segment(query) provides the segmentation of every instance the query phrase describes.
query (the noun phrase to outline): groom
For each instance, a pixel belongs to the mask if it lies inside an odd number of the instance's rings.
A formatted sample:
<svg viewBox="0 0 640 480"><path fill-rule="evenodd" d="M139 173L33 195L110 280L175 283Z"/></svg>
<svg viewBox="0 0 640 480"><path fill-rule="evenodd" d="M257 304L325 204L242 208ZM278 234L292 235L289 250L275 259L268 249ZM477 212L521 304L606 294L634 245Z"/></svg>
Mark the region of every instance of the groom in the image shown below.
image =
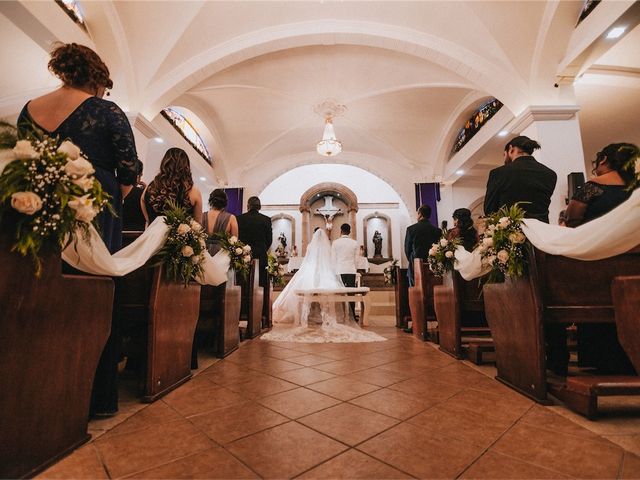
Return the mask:
<svg viewBox="0 0 640 480"><path fill-rule="evenodd" d="M356 259L359 251L359 247L356 241L350 238L351 228L349 224L345 223L341 225L341 237L333 241L331 249L332 262L335 268L336 273L340 274L343 282L346 287L356 287ZM355 320L355 303L350 303L351 312Z"/></svg>

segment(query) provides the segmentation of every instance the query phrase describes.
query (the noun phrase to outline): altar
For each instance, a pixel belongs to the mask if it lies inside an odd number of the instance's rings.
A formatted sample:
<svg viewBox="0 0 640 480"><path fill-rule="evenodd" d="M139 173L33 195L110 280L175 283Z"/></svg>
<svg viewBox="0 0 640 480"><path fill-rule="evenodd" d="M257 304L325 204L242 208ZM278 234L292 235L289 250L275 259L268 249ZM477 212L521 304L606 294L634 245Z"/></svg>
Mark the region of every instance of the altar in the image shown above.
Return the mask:
<svg viewBox="0 0 640 480"><path fill-rule="evenodd" d="M305 257L297 257L290 257L287 264L287 272L291 273L299 269ZM357 270L363 270L368 273L370 267L368 259L365 257L358 256L356 260L356 266Z"/></svg>

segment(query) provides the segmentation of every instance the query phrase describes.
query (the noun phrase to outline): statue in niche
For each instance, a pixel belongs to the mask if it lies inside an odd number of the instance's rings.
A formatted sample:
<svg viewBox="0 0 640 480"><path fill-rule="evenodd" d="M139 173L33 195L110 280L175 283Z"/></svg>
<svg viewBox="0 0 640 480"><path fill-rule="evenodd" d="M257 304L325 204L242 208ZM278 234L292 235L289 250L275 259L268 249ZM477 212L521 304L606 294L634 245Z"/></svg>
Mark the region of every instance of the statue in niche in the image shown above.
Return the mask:
<svg viewBox="0 0 640 480"><path fill-rule="evenodd" d="M377 257L382 257L382 244L383 238L380 232L376 230L374 234L372 239L374 246L374 258Z"/></svg>
<svg viewBox="0 0 640 480"><path fill-rule="evenodd" d="M277 256L280 257L285 257L286 255L286 250L287 242L286 235L282 232L281 232L278 238L278 246L277 246L275 251Z"/></svg>

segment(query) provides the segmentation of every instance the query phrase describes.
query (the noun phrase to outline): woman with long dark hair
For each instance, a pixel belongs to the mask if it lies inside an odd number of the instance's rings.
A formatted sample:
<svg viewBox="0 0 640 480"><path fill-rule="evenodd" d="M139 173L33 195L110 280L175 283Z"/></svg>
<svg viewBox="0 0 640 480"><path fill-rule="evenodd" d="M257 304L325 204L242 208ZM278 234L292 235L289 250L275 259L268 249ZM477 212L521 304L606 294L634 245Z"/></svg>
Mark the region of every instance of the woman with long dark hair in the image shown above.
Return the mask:
<svg viewBox="0 0 640 480"><path fill-rule="evenodd" d="M183 149L173 147L167 150L161 162L160 171L144 191L141 201L142 210L148 225L158 217L163 215L170 202L184 208L196 221L201 222L202 212L202 200L200 191L194 184L191 171L189 157Z"/></svg>
<svg viewBox="0 0 640 480"><path fill-rule="evenodd" d="M454 220L454 228L449 231L448 235L448 239L460 238L462 240L462 244L467 251L472 251L478 242L478 234L471 216L471 211L466 208L460 208L455 210L452 216Z"/></svg>
<svg viewBox="0 0 640 480"><path fill-rule="evenodd" d="M226 192L222 189L214 189L209 196L209 202L210 210L203 214L203 226L209 237L207 242L209 253L213 256L221 249L213 236L216 233L221 233L225 232L232 236L238 237L238 224L236 216L226 211L228 200Z"/></svg>

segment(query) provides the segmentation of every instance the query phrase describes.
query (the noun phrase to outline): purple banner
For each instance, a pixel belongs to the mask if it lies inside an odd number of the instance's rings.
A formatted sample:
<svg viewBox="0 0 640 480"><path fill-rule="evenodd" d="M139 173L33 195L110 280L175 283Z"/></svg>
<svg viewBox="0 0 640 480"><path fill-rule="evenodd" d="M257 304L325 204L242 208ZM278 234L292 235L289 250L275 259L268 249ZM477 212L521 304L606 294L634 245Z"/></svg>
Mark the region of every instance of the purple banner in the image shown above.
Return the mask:
<svg viewBox="0 0 640 480"><path fill-rule="evenodd" d="M233 214L237 216L243 213L243 190L242 186L237 188L224 188L225 193L227 194L228 200L226 211Z"/></svg>
<svg viewBox="0 0 640 480"><path fill-rule="evenodd" d="M416 183L415 188L416 210L422 205L425 204L430 206L432 211L429 221L435 226L439 227L438 216L437 203L440 199L440 192L439 183Z"/></svg>

